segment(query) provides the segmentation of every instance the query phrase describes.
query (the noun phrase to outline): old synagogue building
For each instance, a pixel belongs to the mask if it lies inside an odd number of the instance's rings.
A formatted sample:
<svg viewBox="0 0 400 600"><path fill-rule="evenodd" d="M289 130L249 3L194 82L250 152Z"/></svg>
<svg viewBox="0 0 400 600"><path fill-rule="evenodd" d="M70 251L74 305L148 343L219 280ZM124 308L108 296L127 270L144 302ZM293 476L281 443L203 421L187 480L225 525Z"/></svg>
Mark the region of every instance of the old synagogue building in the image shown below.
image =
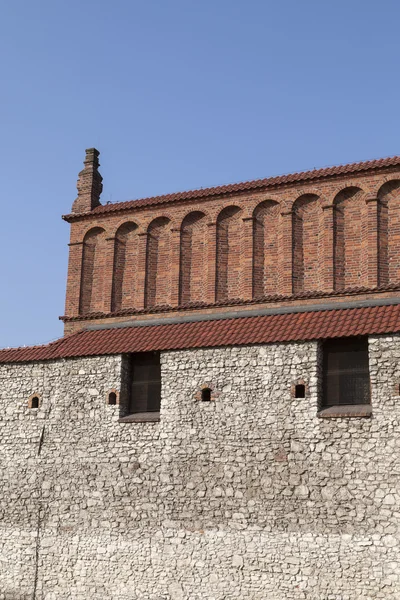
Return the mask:
<svg viewBox="0 0 400 600"><path fill-rule="evenodd" d="M63 338L46 345L0 350L0 600L400 600L400 157L378 160L248 182L111 204L100 204L102 186L97 149L88 149L71 212L63 217L71 229Z"/></svg>

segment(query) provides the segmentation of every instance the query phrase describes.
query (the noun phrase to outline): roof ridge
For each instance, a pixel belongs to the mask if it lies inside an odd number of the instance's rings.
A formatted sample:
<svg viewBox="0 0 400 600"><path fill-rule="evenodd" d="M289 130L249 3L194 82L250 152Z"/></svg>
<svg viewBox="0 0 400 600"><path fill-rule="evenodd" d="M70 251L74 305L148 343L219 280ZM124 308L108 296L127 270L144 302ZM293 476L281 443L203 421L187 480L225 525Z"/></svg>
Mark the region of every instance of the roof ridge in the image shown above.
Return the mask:
<svg viewBox="0 0 400 600"><path fill-rule="evenodd" d="M191 199L256 189L266 187L270 187L343 174L349 174L355 172L400 165L400 155L395 155L382 158L322 167L317 169L292 172L263 178L188 190L118 202L101 205L89 212L68 214L63 216L64 220L106 212L114 212L140 206Z"/></svg>
<svg viewBox="0 0 400 600"><path fill-rule="evenodd" d="M59 338L51 342L47 342L42 344L38 344L19 346L12 346L0 348L0 353L3 352L12 352L21 351L29 349L39 349L48 347L52 345L58 344L62 338Z"/></svg>
<svg viewBox="0 0 400 600"><path fill-rule="evenodd" d="M174 196L178 194L192 193L239 185L254 184L266 182L271 180L289 177L294 177L298 176L323 172L327 170L347 168L363 167L371 164L374 167L380 167L376 163L384 162L390 160L398 160L400 164L400 155L389 155L389 156L373 159L369 159L348 163L340 163L327 165L311 169L290 171L274 175L241 181L235 181L223 183L212 186L194 188L187 190L178 190L156 196L150 196L142 198L123 201L107 201L106 205L101 206L122 204L126 202L134 202L149 199L153 197L163 197Z"/></svg>

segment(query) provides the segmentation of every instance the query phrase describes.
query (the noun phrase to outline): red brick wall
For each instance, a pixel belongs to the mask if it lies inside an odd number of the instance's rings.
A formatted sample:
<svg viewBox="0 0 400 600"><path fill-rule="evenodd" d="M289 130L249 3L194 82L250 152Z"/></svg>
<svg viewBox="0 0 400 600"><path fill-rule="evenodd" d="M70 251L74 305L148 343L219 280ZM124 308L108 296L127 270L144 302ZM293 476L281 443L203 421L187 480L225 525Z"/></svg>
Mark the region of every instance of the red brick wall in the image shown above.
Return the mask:
<svg viewBox="0 0 400 600"><path fill-rule="evenodd" d="M197 211L191 213L184 218L181 228L180 253L180 270L179 293L179 300L180 304L185 304L193 302L207 302L207 272L208 268L207 259L207 234L208 232L206 215L203 212Z"/></svg>
<svg viewBox="0 0 400 600"><path fill-rule="evenodd" d="M279 253L279 240L278 236L279 226L279 205L276 201L266 200L258 205L254 210L253 231L253 298L261 297L265 295L274 294L279 287L278 281L279 269L277 260Z"/></svg>
<svg viewBox="0 0 400 600"><path fill-rule="evenodd" d="M179 310L195 303L227 303L231 300L247 302L255 299L270 302L272 297L285 297L307 293L308 299L317 294L338 292L344 296L359 287L373 290L377 286L400 285L400 169L393 167L391 172L386 171L322 179L309 186L305 183L280 186L266 192L242 193L133 208L123 211L104 214L94 212L72 218L70 255L66 302L66 318L103 312L105 320L118 311L151 311L157 315L157 307L171 306Z"/></svg>
<svg viewBox="0 0 400 600"><path fill-rule="evenodd" d="M235 206L229 206L222 210L217 219L217 241L216 264L216 301L223 301L229 299L241 298L241 265L243 225L242 218L242 212L240 208Z"/></svg>
<svg viewBox="0 0 400 600"><path fill-rule="evenodd" d="M334 289L339 290L354 287L359 287L367 284L366 277L367 252L366 219L367 206L361 191L356 188L348 188L338 194L334 201Z"/></svg>
<svg viewBox="0 0 400 600"><path fill-rule="evenodd" d="M379 199L379 209L378 234L379 263L380 279L382 284L389 282L398 282L400 279L400 181L386 183L381 189L378 195Z"/></svg>
<svg viewBox="0 0 400 600"><path fill-rule="evenodd" d="M164 217L158 217L148 226L146 264L145 297L145 307L148 308L169 304L170 300L171 286L170 287L171 272L170 268L171 264L170 255L171 250L170 245L170 234L169 219Z"/></svg>
<svg viewBox="0 0 400 600"><path fill-rule="evenodd" d="M115 237L113 277L112 290L111 310L116 311L127 308L133 305L135 301L136 279L136 268L138 257L138 247L137 224L129 222L122 225L118 230Z"/></svg>
<svg viewBox="0 0 400 600"><path fill-rule="evenodd" d="M293 284L293 292L297 293L322 289L323 248L322 244L323 232L323 213L321 204L317 195L306 195L296 200L293 206L292 242L293 246L293 270L292 274Z"/></svg>
<svg viewBox="0 0 400 600"><path fill-rule="evenodd" d="M81 288L79 313L84 314L103 310L104 274L105 242L105 231L101 228L93 228L84 236L82 255Z"/></svg>

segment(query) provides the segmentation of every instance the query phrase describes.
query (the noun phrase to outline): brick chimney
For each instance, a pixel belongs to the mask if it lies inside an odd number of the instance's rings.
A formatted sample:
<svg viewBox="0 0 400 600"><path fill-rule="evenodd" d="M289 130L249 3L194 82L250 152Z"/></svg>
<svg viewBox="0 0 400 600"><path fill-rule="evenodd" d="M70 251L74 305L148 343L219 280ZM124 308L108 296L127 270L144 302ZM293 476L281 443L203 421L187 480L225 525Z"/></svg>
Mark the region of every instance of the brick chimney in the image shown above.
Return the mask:
<svg viewBox="0 0 400 600"><path fill-rule="evenodd" d="M78 196L72 206L72 212L77 213L88 212L100 205L100 197L102 190L102 177L97 169L100 165L98 160L99 152L96 148L91 148L86 150L86 156L84 162L84 169L80 172L77 184Z"/></svg>

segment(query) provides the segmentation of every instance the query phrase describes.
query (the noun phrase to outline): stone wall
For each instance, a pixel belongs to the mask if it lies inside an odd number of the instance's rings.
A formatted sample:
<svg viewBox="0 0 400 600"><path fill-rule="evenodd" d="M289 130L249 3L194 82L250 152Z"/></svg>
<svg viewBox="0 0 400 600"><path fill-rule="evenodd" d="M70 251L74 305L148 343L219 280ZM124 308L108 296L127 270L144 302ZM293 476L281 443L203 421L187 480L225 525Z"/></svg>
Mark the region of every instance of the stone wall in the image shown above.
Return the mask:
<svg viewBox="0 0 400 600"><path fill-rule="evenodd" d="M106 405L107 390L121 389L121 356L77 359L24 365L0 365L0 447L2 459L0 505L0 599L155 600L395 600L400 597L399 504L400 336L370 339L370 355L373 419L318 419L319 357L317 342L171 352L162 354L162 406L160 423L118 423L119 407ZM292 385L304 380L307 390L305 399L292 398ZM205 385L212 388L212 402L200 402L199 390ZM33 393L40 394L40 409L26 408Z"/></svg>

